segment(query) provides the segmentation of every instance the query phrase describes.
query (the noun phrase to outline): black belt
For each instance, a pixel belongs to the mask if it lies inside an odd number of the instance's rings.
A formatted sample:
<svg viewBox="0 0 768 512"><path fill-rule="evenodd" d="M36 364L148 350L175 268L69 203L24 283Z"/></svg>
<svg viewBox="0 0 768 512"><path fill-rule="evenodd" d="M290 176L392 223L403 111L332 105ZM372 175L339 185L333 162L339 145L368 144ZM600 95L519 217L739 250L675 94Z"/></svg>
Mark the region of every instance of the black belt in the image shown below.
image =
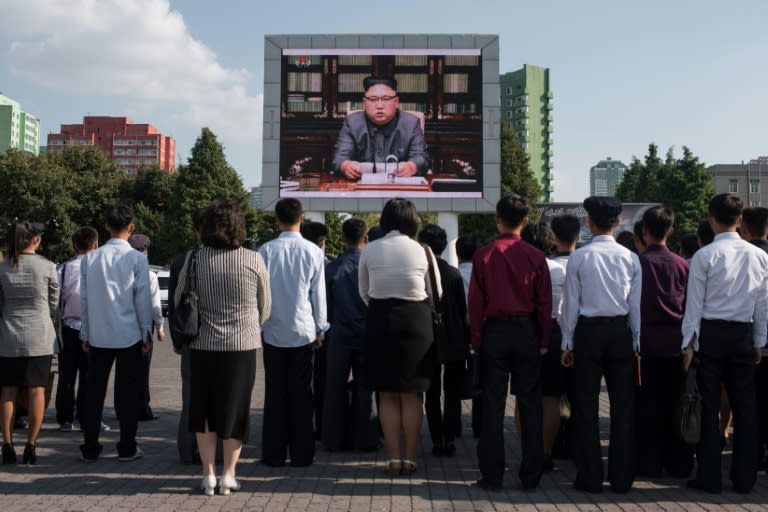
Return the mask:
<svg viewBox="0 0 768 512"><path fill-rule="evenodd" d="M579 323L588 324L607 324L622 323L626 323L628 319L628 315L622 315L618 316L596 316L594 317L580 316L578 320Z"/></svg>

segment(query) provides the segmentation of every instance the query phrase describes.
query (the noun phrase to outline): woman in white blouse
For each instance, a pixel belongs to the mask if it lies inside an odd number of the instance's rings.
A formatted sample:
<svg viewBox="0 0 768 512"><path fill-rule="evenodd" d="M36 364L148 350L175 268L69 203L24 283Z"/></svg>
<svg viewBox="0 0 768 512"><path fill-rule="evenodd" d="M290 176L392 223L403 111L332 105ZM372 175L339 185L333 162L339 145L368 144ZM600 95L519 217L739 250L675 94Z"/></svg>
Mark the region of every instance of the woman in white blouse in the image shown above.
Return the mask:
<svg viewBox="0 0 768 512"><path fill-rule="evenodd" d="M416 450L423 414L422 396L429 386L429 376L434 365L433 337L430 302L433 295L441 296L439 272L432 252L413 240L418 228L417 210L409 200L393 199L386 203L381 216L380 224L385 236L367 245L361 255L359 266L359 283L360 295L369 306L365 334L364 349L365 379L371 389L380 392L379 415L389 459L386 470L391 476L412 474L416 469ZM434 292L429 284L428 263L427 257L431 258L438 289ZM404 440L403 452L400 446L401 429Z"/></svg>

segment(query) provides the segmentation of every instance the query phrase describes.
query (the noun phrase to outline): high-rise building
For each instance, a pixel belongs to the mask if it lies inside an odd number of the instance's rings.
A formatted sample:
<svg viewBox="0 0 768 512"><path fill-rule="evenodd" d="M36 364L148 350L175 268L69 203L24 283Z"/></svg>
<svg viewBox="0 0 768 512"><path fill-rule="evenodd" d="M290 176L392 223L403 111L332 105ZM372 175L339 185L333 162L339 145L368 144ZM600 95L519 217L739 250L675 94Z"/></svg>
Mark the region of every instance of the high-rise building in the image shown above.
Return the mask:
<svg viewBox="0 0 768 512"><path fill-rule="evenodd" d="M39 155L40 125L38 118L22 110L20 104L0 92L0 153L4 153L10 148L14 148L27 154L35 156Z"/></svg>
<svg viewBox="0 0 768 512"><path fill-rule="evenodd" d="M747 163L735 164L719 164L708 167L707 170L712 174L714 187L717 193L729 193L739 196L746 206L768 206L768 160L764 157L759 157Z"/></svg>
<svg viewBox="0 0 768 512"><path fill-rule="evenodd" d="M549 69L525 64L522 69L501 75L500 79L501 97L501 122L516 132L518 138L529 157L531 170L543 189L543 202L549 202L553 200L554 187L553 162L553 119L552 108L553 94L550 88Z"/></svg>
<svg viewBox="0 0 768 512"><path fill-rule="evenodd" d="M173 172L175 168L175 140L171 137L159 133L155 127L149 124L136 124L128 117L85 116L82 124L61 125L61 133L48 135L48 152L62 151L67 147L74 146L99 147L109 158L129 174L136 174L140 166L157 166L169 172Z"/></svg>
<svg viewBox="0 0 768 512"><path fill-rule="evenodd" d="M604 160L602 160L590 169L590 195L605 196L615 196L616 190L622 179L624 174L628 167L620 161L608 157Z"/></svg>
<svg viewBox="0 0 768 512"><path fill-rule="evenodd" d="M256 187L252 187L248 197L249 204L252 208L257 209L261 209L262 203L262 197L263 193L261 185Z"/></svg>

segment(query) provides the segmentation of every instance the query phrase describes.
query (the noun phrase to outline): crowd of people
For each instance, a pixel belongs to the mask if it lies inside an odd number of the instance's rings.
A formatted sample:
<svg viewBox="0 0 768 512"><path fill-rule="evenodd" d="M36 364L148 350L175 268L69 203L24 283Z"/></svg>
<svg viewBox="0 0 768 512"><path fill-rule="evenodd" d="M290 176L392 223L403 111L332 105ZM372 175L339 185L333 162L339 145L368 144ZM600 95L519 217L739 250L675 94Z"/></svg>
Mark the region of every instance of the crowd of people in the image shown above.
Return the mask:
<svg viewBox="0 0 768 512"><path fill-rule="evenodd" d="M721 493L722 415L732 410L733 448L730 476L736 492L751 492L759 470L765 470L768 438L768 368L762 358L768 327L768 208L744 207L738 196L715 195L697 235L683 235L680 256L667 248L675 213L666 206L648 207L624 244L613 237L623 207L616 198L592 196L583 201L592 242L577 249L581 226L578 218L563 214L548 225L528 222L532 206L522 196L506 195L496 205L497 238L484 246L472 233L460 236L455 245L458 269L447 263L448 233L435 223L420 227L416 207L405 198L387 201L377 227L352 216L342 224L343 254L327 262L323 249L328 230L320 223L306 221L300 201L284 197L274 207L280 235L255 251L246 248L245 217L233 202L221 199L194 213L192 223L197 242L171 264L168 313L173 320L195 302L197 331L187 342L171 321L171 338L181 359L182 393L178 446L181 460L202 465L201 490L208 495L238 491L237 465L243 445L250 440L252 390L255 383L257 348L263 356L265 390L260 462L271 467L312 465L317 441L327 450L378 451L382 436L387 456L383 470L393 478L418 472L418 442L425 411L434 457L453 457L462 431L461 400L472 398L472 432L477 441L478 487L491 491L502 489L506 468L504 422L508 395L515 395L515 419L522 448L518 476L523 489L536 489L544 472L556 470L556 444L568 445L577 470L574 487L586 492L602 492L605 477L600 443L599 398L603 378L611 401L607 480L615 493L629 492L636 478L691 477L689 487L712 493ZM76 257L58 267L36 253L43 236L40 225L20 221L12 223L7 254L0 266L0 418L3 465L16 463L12 426L19 394L26 393L29 424L22 462L34 465L54 352L60 361L55 416L63 432L80 422L84 440L79 453L84 462L98 461L108 378L115 364L115 410L120 424L119 461L132 461L144 455L136 440L138 421L156 418L149 405L149 366L153 340L165 339L155 277L148 267L149 238L136 232L131 207L116 204L106 210L105 225L111 239L99 248L97 230L83 226L71 237ZM671 422L687 371L694 365L701 397L701 440L695 447L685 443ZM563 403L572 411L565 430L560 422Z"/></svg>

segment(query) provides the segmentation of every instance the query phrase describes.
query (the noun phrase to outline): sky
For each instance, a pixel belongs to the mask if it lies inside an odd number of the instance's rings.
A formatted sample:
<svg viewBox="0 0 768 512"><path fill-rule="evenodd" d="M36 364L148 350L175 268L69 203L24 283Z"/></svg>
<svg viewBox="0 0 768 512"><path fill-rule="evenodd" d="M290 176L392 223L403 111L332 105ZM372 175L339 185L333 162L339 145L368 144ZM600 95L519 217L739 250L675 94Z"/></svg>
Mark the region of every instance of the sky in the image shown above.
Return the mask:
<svg viewBox="0 0 768 512"><path fill-rule="evenodd" d="M80 123L85 115L130 116L136 123L149 123L176 140L177 160L184 164L202 127L210 127L224 146L227 159L249 188L261 184L263 63L264 35L283 34L397 33L402 34L498 34L500 43L500 73L509 72L530 64L549 68L554 100L554 200L580 201L589 194L589 168L608 156L629 163L634 156L642 158L651 142L680 156L685 145L707 165L742 162L768 153L768 0L700 1L647 0L643 2L548 0L522 2L511 0L474 0L470 2L391 0L381 3L301 0L266 2L243 0L3 0L0 21L0 91L21 103L22 109L40 118L42 139L64 124Z"/></svg>

